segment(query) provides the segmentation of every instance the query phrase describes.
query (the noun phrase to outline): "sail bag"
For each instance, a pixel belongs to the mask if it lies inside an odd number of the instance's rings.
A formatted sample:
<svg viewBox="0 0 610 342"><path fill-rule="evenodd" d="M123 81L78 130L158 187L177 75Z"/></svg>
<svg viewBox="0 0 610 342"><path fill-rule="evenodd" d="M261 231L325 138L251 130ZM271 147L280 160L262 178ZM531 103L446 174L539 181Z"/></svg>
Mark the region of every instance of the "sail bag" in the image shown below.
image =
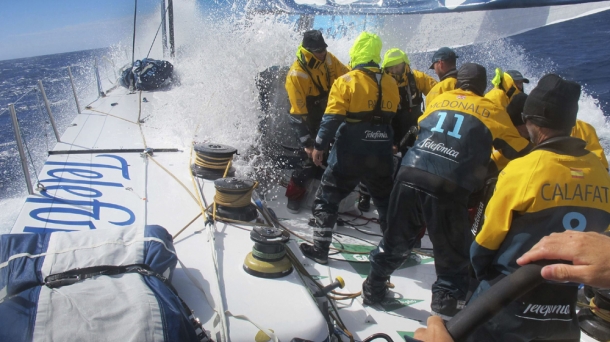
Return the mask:
<svg viewBox="0 0 610 342"><path fill-rule="evenodd" d="M74 232L57 232L45 234L6 234L0 236L0 319L3 327L0 331L0 341L199 341L197 335L189 317L191 314L166 280L171 280L177 261L171 235L161 226L147 226Z"/></svg>

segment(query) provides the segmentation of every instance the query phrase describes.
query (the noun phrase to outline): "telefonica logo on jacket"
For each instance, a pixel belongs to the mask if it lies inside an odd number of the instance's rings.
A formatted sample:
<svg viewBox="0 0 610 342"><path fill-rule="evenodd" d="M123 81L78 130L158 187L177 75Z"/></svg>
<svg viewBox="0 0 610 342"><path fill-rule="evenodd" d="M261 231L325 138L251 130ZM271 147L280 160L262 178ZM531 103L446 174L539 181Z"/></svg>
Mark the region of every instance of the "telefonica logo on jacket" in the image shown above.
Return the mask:
<svg viewBox="0 0 610 342"><path fill-rule="evenodd" d="M365 139L388 139L388 135L386 132L378 131L375 132L367 130L366 132L365 130L365 135L366 135Z"/></svg>
<svg viewBox="0 0 610 342"><path fill-rule="evenodd" d="M533 313L538 314L543 316L547 316L549 314L569 315L571 313L571 309L569 304L563 305L544 305L528 304L528 305L522 314Z"/></svg>
<svg viewBox="0 0 610 342"><path fill-rule="evenodd" d="M443 143L437 143L433 141L429 138L427 138L421 142L418 146L418 147L436 152L437 152L450 156L456 159L460 152L457 151L450 147L446 147Z"/></svg>

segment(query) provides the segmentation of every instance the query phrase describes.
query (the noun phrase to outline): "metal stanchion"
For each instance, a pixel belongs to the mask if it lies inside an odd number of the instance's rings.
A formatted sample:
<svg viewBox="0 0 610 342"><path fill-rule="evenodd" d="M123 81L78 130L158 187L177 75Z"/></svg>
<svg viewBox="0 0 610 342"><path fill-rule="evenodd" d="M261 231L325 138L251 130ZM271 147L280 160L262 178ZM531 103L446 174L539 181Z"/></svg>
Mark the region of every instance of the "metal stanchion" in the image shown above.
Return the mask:
<svg viewBox="0 0 610 342"><path fill-rule="evenodd" d="M38 80L38 85L42 95L45 105L54 133L56 137L57 142L60 142L60 136L58 131L56 125L54 118L52 114L50 106L41 80Z"/></svg>
<svg viewBox="0 0 610 342"><path fill-rule="evenodd" d="M95 59L94 70L97 85L98 89L98 93L99 97L105 97L106 95L103 90L101 83L100 75L99 74L99 70L98 66L97 59Z"/></svg>
<svg viewBox="0 0 610 342"><path fill-rule="evenodd" d="M74 84L72 75L70 67L67 67L71 84L75 100L78 113L81 114L81 111L79 103L77 96L77 92Z"/></svg>
<svg viewBox="0 0 610 342"><path fill-rule="evenodd" d="M22 167L26 181L27 188L30 195L34 194L33 188L27 164L27 159L24 150L22 141L18 122L14 106L12 103L8 105L12 120L15 136L15 138L20 156Z"/></svg>

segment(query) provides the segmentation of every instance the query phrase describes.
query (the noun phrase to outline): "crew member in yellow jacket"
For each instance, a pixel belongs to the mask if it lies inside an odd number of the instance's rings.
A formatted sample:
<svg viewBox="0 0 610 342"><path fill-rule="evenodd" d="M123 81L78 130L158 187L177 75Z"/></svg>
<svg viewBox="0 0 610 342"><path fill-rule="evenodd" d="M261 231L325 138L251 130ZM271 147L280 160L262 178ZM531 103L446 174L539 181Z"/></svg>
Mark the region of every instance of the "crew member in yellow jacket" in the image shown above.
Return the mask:
<svg viewBox="0 0 610 342"><path fill-rule="evenodd" d="M352 70L336 80L331 89L328 104L314 146L313 159L317 166L323 163L323 153L334 136L335 140L328 161L328 166L323 175L312 210L315 221L313 229L313 246L304 242L300 247L305 256L321 264L327 264L329 248L332 240L332 231L338 216L338 205L361 181L366 185L378 210L381 228L385 229L387 208L392 185L393 157L392 152L393 132L391 126L391 121L395 114L400 99L396 81L391 76L382 73L380 67L382 42L377 35L363 31L356 40L350 50Z"/></svg>
<svg viewBox="0 0 610 342"><path fill-rule="evenodd" d="M287 187L286 195L288 199L287 209L295 214L299 211L301 202L305 195L307 183L318 173L324 172L312 162L311 157L315 137L327 104L328 94L334 81L340 76L349 71L334 55L327 51L327 46L321 32L317 30L311 30L304 33L302 44L298 48L296 54L297 59L293 64L287 74L285 86L291 106L290 112L291 118L291 125L298 135L304 152L301 159L301 168L294 171Z"/></svg>
<svg viewBox="0 0 610 342"><path fill-rule="evenodd" d="M545 236L567 230L603 232L610 227L610 176L596 156L585 149L585 141L569 136L575 124L581 87L577 83L564 80L552 73L543 77L526 100L523 115L530 138L536 146L528 155L510 162L500 174L496 189L485 212L486 219L482 229L471 246L471 262L477 277L482 282L471 300L475 300L494 283L518 269L516 260ZM580 331L576 314L576 305L578 285L570 283L544 283L508 305L496 316L479 328L471 337L471 341L522 341L545 340L579 341Z"/></svg>
<svg viewBox="0 0 610 342"><path fill-rule="evenodd" d="M584 140L586 143L586 149L591 152L599 158L603 166L608 170L609 166L604 150L599 141L595 128L591 125L581 120L577 119L574 127L571 132L570 136Z"/></svg>
<svg viewBox="0 0 610 342"><path fill-rule="evenodd" d="M446 47L442 47L435 52L432 58L432 63L429 69L434 70L439 78L439 82L431 89L425 99L426 108L431 103L434 98L443 93L455 89L457 75L456 64L456 60L459 56L450 48Z"/></svg>
<svg viewBox="0 0 610 342"><path fill-rule="evenodd" d="M419 120L420 131L413 147L409 149L404 157L391 194L388 212L388 226L378 247L370 252L371 270L363 285L362 293L364 304L373 304L382 301L388 291L386 283L392 273L405 261L416 242L422 227L426 225L433 246L437 279L432 286L432 299L431 308L434 314L449 317L453 316L463 307L469 287L469 248L472 241L467 205L470 194L482 187L491 153L492 146L503 151L506 156L516 158L529 149L530 143L520 136L506 115L496 115L501 109L483 96L487 82L486 70L483 66L472 63L464 63L458 71L456 89L442 94L433 100Z"/></svg>
<svg viewBox="0 0 610 342"><path fill-rule="evenodd" d="M422 113L423 96L427 95L429 92L437 83L432 77L420 71L411 68L408 56L401 50L397 48L392 48L385 53L382 66L384 72L393 76L396 80L398 84L400 99L400 103L396 115L392 121L392 127L394 130L394 153L401 152L403 156L407 149L412 145L415 139L417 130L417 121ZM358 208L363 211L368 211L370 206L370 196L365 187L360 186L360 198L358 204Z"/></svg>
<svg viewBox="0 0 610 342"><path fill-rule="evenodd" d="M598 157L603 166L608 169L609 165L605 153L599 141L595 128L591 125L577 118L576 123L571 132L570 136L586 141L586 149ZM507 111L513 123L523 138L529 139L529 134L526 129L525 124L522 118L523 108L528 94L521 93L514 96L514 97L507 107ZM500 151L494 150L492 158L499 170L503 169L509 161L509 160L503 157Z"/></svg>
<svg viewBox="0 0 610 342"><path fill-rule="evenodd" d="M523 83L529 83L529 79L523 77L523 76L518 70L508 70L504 73L500 68L496 68L495 72L495 76L492 80L492 83L495 87L485 94L485 97L493 101L497 105L504 109L506 109L514 96L524 92Z"/></svg>
<svg viewBox="0 0 610 342"><path fill-rule="evenodd" d="M423 96L427 96L430 91L437 83L432 77L420 71L411 68L408 56L401 50L397 48L392 48L385 53L382 65L384 72L393 76L396 80L399 88L400 102L397 112L392 125L395 135L395 145L399 146L401 140L412 126L417 126L417 121L422 113Z"/></svg>

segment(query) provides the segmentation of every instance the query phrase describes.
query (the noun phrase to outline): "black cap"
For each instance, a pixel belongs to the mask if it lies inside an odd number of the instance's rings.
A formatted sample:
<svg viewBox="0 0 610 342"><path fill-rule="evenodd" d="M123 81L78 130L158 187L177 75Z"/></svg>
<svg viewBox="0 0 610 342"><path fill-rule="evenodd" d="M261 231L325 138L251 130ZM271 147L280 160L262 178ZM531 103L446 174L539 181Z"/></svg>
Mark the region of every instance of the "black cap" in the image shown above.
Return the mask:
<svg viewBox="0 0 610 342"><path fill-rule="evenodd" d="M327 46L322 35L322 32L318 30L310 30L305 32L303 37L302 46L309 51L314 52L323 51Z"/></svg>
<svg viewBox="0 0 610 342"><path fill-rule="evenodd" d="M519 71L515 70L508 70L504 72L506 73L515 81L522 81L525 83L530 83L529 79L523 77L523 76Z"/></svg>
<svg viewBox="0 0 610 342"><path fill-rule="evenodd" d="M457 73L457 77L456 88L458 88L471 91L480 96L484 95L487 84L487 76L485 67L481 65L474 63L465 63L458 69Z"/></svg>
<svg viewBox="0 0 610 342"><path fill-rule="evenodd" d="M524 124L522 116L523 111L525 102L528 96L527 94L523 93L518 93L512 97L506 109L514 126L516 127Z"/></svg>
<svg viewBox="0 0 610 342"><path fill-rule="evenodd" d="M525 103L523 112L524 118L530 121L540 127L546 127L556 129L567 129L571 128L575 125L578 109L578 102L581 92L581 86L575 82L565 80L554 74L547 74L541 78L537 85L530 93Z"/></svg>
<svg viewBox="0 0 610 342"><path fill-rule="evenodd" d="M441 60L454 60L459 57L455 53L451 48L447 47L442 47L435 52L432 58L432 63L429 69L434 69L434 63Z"/></svg>

